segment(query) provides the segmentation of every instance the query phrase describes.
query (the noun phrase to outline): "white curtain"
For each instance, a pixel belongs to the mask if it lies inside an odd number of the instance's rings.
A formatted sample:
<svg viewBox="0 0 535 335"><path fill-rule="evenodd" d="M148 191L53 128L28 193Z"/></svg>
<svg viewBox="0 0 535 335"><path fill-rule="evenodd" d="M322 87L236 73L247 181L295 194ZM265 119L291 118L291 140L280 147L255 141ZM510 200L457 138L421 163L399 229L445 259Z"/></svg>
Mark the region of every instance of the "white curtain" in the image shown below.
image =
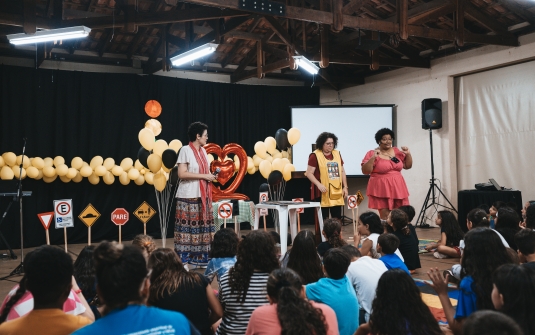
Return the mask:
<svg viewBox="0 0 535 335"><path fill-rule="evenodd" d="M457 132L457 165L459 189L473 189L475 183L488 182L488 178L494 178L501 186L521 190L523 202L535 199L535 61L524 63L456 78L455 85Z"/></svg>

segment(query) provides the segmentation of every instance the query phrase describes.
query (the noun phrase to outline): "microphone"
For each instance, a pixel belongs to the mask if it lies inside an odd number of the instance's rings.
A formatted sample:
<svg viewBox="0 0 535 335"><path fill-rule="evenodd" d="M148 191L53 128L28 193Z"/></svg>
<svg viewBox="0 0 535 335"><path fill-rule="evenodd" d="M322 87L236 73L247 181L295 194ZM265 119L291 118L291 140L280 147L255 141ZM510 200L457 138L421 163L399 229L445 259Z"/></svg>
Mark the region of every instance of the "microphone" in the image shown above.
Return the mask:
<svg viewBox="0 0 535 335"><path fill-rule="evenodd" d="M221 169L218 167L213 173L214 177L216 177L216 180L219 173L220 173Z"/></svg>

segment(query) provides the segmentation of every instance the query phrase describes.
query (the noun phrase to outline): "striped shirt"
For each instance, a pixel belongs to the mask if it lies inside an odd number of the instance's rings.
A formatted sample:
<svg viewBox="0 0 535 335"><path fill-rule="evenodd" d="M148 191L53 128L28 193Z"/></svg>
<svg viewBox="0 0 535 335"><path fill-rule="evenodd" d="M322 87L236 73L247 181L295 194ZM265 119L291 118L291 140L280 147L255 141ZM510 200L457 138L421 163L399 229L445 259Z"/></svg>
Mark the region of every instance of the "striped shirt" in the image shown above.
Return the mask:
<svg viewBox="0 0 535 335"><path fill-rule="evenodd" d="M239 298L243 295L238 292L231 292L231 288L229 284L229 271L221 277L219 285L219 299L224 310L222 320L216 332L217 335L241 335L245 334L252 312L258 307L269 303L267 299L266 285L269 275L268 273L253 273L244 302L240 302Z"/></svg>

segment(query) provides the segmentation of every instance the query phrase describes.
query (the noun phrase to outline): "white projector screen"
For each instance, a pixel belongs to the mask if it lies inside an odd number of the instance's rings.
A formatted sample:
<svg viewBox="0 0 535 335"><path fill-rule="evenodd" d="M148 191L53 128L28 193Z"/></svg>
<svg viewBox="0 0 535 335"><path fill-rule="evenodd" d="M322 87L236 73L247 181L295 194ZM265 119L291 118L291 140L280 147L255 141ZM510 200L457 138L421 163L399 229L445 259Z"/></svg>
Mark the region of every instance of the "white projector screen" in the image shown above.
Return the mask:
<svg viewBox="0 0 535 335"><path fill-rule="evenodd" d="M309 156L312 151L312 144L315 144L317 137L323 132L332 132L338 137L338 145L336 149L340 151L344 164L344 168L347 176L352 177L363 176L361 169L361 163L367 151L371 150L377 147L374 136L377 131L382 128L392 128L393 122L393 105L366 105L362 106L299 106L291 107L292 127L298 128L302 134L298 143L293 146L292 158L296 171L306 171Z"/></svg>

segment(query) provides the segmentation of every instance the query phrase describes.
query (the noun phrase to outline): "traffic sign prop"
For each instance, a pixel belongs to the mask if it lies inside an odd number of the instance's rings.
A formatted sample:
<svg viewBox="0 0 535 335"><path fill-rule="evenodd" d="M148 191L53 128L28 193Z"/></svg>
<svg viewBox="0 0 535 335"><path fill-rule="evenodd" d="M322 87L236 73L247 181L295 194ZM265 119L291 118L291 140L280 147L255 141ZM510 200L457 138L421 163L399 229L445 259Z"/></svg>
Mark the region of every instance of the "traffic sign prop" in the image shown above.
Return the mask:
<svg viewBox="0 0 535 335"><path fill-rule="evenodd" d="M297 217L298 223L298 232L300 232L300 214L304 212L304 208L299 208L297 209L296 210ZM302 198L294 198L296 199L292 199L292 201L297 203L302 202L305 200Z"/></svg>
<svg viewBox="0 0 535 335"><path fill-rule="evenodd" d="M233 204L230 202L222 202L218 204L218 218L220 219L224 219L224 228L226 228L227 219L231 219L232 218L233 210Z"/></svg>
<svg viewBox="0 0 535 335"><path fill-rule="evenodd" d="M49 232L49 228L52 220L54 216L54 212L45 212L47 213L43 213L37 214L37 215L43 226L46 232L46 239L47 245L50 245Z"/></svg>
<svg viewBox="0 0 535 335"><path fill-rule="evenodd" d="M129 219L129 213L123 208L116 208L111 214L111 221L115 224L119 226L119 243L122 243L121 228Z"/></svg>
<svg viewBox="0 0 535 335"><path fill-rule="evenodd" d="M72 204L72 199L66 199L64 200L54 200L53 202L54 206L55 226L56 229L60 228L64 228L64 234L65 252L68 252L67 247L67 232L66 227L74 227L73 213Z"/></svg>
<svg viewBox="0 0 535 335"><path fill-rule="evenodd" d="M348 209L353 209L357 208L357 196L355 195L349 195L347 199L348 207Z"/></svg>
<svg viewBox="0 0 535 335"><path fill-rule="evenodd" d="M134 211L134 215L143 223L144 227L144 233L146 236L146 224L156 213L156 211L145 201Z"/></svg>
<svg viewBox="0 0 535 335"><path fill-rule="evenodd" d="M264 231L267 231L266 224L266 217L268 214L268 210L264 208L261 208L259 212L259 215L263 217L264 225ZM268 201L269 199L269 197L268 192L260 192L259 195L259 203L264 203Z"/></svg>
<svg viewBox="0 0 535 335"><path fill-rule="evenodd" d="M91 203L80 213L81 214L77 217L88 227L88 245L91 245L91 227L95 222L101 215Z"/></svg>

